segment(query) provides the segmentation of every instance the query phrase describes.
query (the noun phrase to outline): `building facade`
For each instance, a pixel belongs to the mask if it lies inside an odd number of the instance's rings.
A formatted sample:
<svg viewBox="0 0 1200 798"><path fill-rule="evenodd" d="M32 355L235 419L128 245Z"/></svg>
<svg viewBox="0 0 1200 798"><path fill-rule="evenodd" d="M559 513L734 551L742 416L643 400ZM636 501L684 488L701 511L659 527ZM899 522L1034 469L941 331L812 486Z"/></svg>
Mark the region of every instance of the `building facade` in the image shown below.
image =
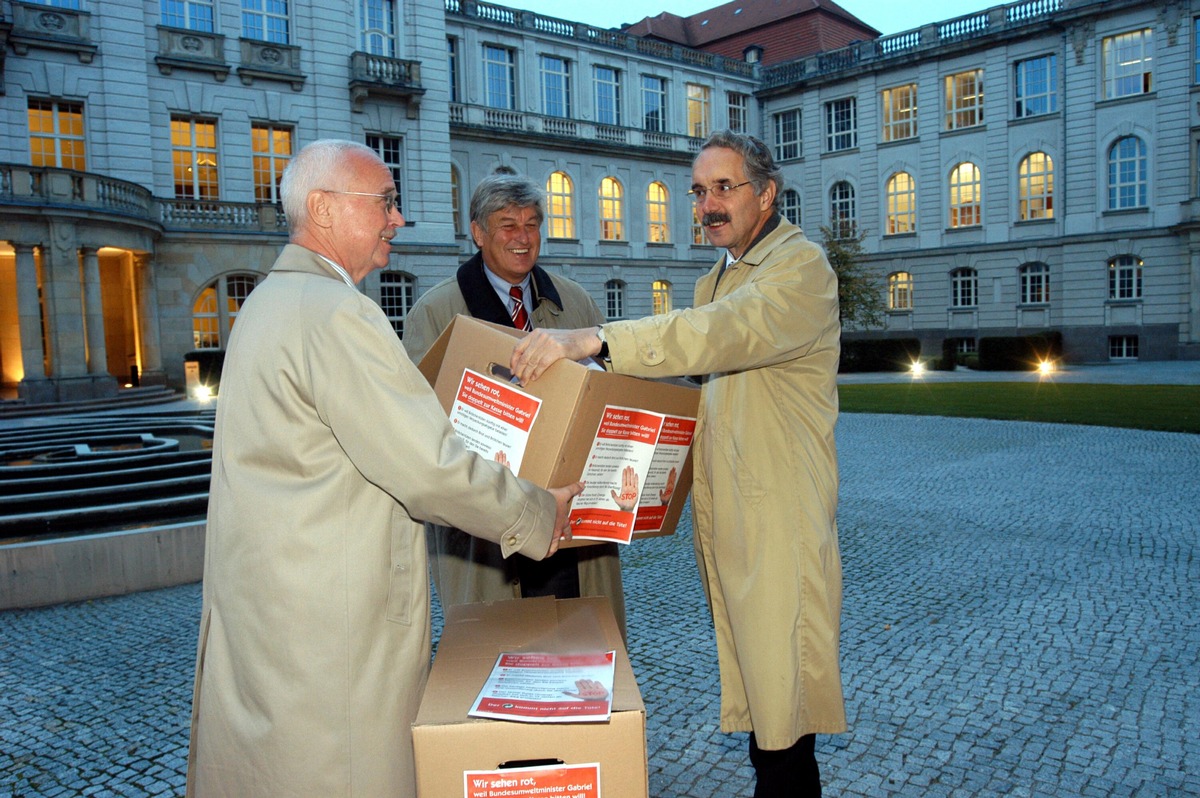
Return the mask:
<svg viewBox="0 0 1200 798"><path fill-rule="evenodd" d="M542 263L585 284L612 318L642 315L690 302L693 281L716 257L696 227L688 197L691 159L707 131L729 125L758 129L754 73L746 63L494 5L456 0L364 0L346 8L318 2L244 3L233 0L57 0L42 3L6 1L0 4L3 134L0 139L0 385L28 401L59 401L109 395L129 383L182 385L189 353L223 349L241 302L268 271L287 234L277 195L278 179L290 156L309 141L336 136L366 142L393 168L407 226L397 232L391 266L368 277L362 289L382 304L400 335L405 314L419 293L447 276L474 251L466 213L472 186L500 165L512 167L546 186L549 197Z"/></svg>
<svg viewBox="0 0 1200 798"><path fill-rule="evenodd" d="M277 203L277 181L289 157L307 142L330 136L364 141L392 166L408 226L397 232L391 266L368 277L362 288L386 310L399 335L411 303L473 252L466 212L472 187L498 166L509 166L546 186L548 202L541 263L583 283L611 319L638 316L689 303L695 278L717 257L697 226L689 198L690 162L704 134L722 126L756 133L773 146L788 181L781 209L814 233L819 224L861 233L888 305L885 326L850 335L918 337L932 355L947 337L969 352L982 336L1061 330L1067 358L1078 361L1200 357L1200 107L1200 0L1029 0L772 66L472 0L363 0L347 5L247 0L0 0L0 391L39 403L108 395L130 383L182 385L189 353L222 350L242 301L269 269L288 233Z"/></svg>
<svg viewBox="0 0 1200 798"><path fill-rule="evenodd" d="M766 69L759 92L766 135L783 167L789 188L783 206L794 220L863 234L863 246L883 283L887 307L885 329L847 331L852 337L916 337L927 355L940 354L943 340L951 337L961 353L973 351L981 337L1061 331L1065 358L1076 362L1200 358L1200 251L1197 246L1200 175L1200 3L1184 2L1029 0Z"/></svg>

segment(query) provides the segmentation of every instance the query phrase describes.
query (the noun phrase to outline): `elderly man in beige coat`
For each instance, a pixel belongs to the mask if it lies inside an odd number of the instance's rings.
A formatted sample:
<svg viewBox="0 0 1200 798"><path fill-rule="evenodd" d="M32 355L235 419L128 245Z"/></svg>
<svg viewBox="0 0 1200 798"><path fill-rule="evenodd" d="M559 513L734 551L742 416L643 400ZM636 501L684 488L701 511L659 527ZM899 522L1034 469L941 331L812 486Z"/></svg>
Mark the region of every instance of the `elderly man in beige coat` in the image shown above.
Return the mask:
<svg viewBox="0 0 1200 798"><path fill-rule="evenodd" d="M715 625L721 681L721 724L724 731L750 731L750 757L757 774L755 798L819 796L822 788L814 751L815 733L841 733L846 727L839 663L841 570L835 519L838 485L834 430L837 414L836 375L840 335L836 278L822 249L778 214L774 205L782 181L768 149L753 137L721 131L705 141L694 162L692 194L709 240L728 251L695 288L695 307L657 316L571 331L536 330L516 348L511 366L522 381L534 380L558 358L608 357L615 372L647 377L703 375L692 497L696 555Z"/></svg>
<svg viewBox="0 0 1200 798"><path fill-rule="evenodd" d="M352 142L320 141L305 147L287 167L280 186L292 240L239 312L223 368L216 425L187 787L188 795L277 798L281 796L413 796L416 788L410 728L426 681L431 654L430 599L422 520L444 522L497 541L505 554L520 552L536 558L554 552L566 526L567 505L582 485L547 492L463 448L428 384L406 356L381 309L354 287L370 271L388 264L393 234L403 224L390 171L372 150Z"/></svg>
<svg viewBox="0 0 1200 798"><path fill-rule="evenodd" d="M455 274L426 291L406 316L403 343L414 363L420 360L458 313L505 326L515 326L512 310L525 310L526 327L578 328L602 323L605 318L582 285L538 266L544 210L543 192L529 177L499 171L481 180L470 201L471 232L479 251L461 265ZM443 606L538 596L563 598L606 596L623 635L626 631L626 616L618 544L606 543L563 549L553 556L537 562L521 556L505 558L497 545L450 528L429 524L427 530L433 580ZM524 296L519 306L510 297L514 288Z"/></svg>

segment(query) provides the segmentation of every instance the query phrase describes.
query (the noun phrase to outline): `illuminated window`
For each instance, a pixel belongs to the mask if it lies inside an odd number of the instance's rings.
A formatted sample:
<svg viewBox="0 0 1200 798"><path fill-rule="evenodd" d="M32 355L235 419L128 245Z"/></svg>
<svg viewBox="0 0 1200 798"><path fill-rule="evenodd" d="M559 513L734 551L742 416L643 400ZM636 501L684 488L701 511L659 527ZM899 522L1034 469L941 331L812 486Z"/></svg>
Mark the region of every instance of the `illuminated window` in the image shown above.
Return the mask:
<svg viewBox="0 0 1200 798"><path fill-rule="evenodd" d="M916 207L915 182L911 174L899 171L888 179L885 190L886 198L886 235L914 233L916 228Z"/></svg>
<svg viewBox="0 0 1200 798"><path fill-rule="evenodd" d="M887 279L888 293L888 309L898 311L911 311L913 307L913 280L911 274L907 272L897 272L889 275Z"/></svg>
<svg viewBox="0 0 1200 798"><path fill-rule="evenodd" d="M414 303L415 281L413 277L407 274L393 271L382 271L380 275L380 305L397 335L403 337L405 320Z"/></svg>
<svg viewBox="0 0 1200 798"><path fill-rule="evenodd" d="M648 238L649 243L670 243L669 208L669 196L666 186L659 182L652 182L647 189L646 206L649 225Z"/></svg>
<svg viewBox="0 0 1200 798"><path fill-rule="evenodd" d="M1034 152L1025 157L1019 164L1018 173L1018 186L1019 220L1052 219L1054 215L1053 191L1054 185L1053 163L1051 157L1042 152Z"/></svg>
<svg viewBox="0 0 1200 798"><path fill-rule="evenodd" d="M945 130L952 130L979 125L983 122L983 99L982 69L977 69L946 76L944 80L945 108Z"/></svg>
<svg viewBox="0 0 1200 798"><path fill-rule="evenodd" d="M974 163L964 162L956 166L951 172L949 188L950 194L950 214L949 225L952 229L981 225L981 180L980 171Z"/></svg>
<svg viewBox="0 0 1200 798"><path fill-rule="evenodd" d="M219 172L216 131L216 122L185 117L171 117L172 153L174 181L174 195L176 199L216 200L219 195Z"/></svg>
<svg viewBox="0 0 1200 798"><path fill-rule="evenodd" d="M699 213L694 203L690 203L692 216L692 241L693 245L705 245L707 241L700 219Z"/></svg>
<svg viewBox="0 0 1200 798"><path fill-rule="evenodd" d="M256 202L276 203L280 201L278 190L279 182L293 152L292 129L266 124L252 124L252 163Z"/></svg>
<svg viewBox="0 0 1200 798"><path fill-rule="evenodd" d="M573 184L569 177L561 171L556 171L549 176L546 186L548 221L547 238L574 239L575 235L573 212Z"/></svg>
<svg viewBox="0 0 1200 798"><path fill-rule="evenodd" d="M612 177L605 177L601 182L599 191L601 240L616 241L625 239L623 219L623 189L619 181Z"/></svg>
<svg viewBox="0 0 1200 798"><path fill-rule="evenodd" d="M462 196L461 181L458 169L452 165L451 168L451 193L452 223L454 234L458 236L463 234L462 215Z"/></svg>
<svg viewBox="0 0 1200 798"><path fill-rule="evenodd" d="M881 128L882 141L889 142L915 137L917 133L917 85L913 83L881 91L882 111L883 116Z"/></svg>
<svg viewBox="0 0 1200 798"><path fill-rule="evenodd" d="M652 286L653 315L659 315L670 312L672 308L672 286L670 282L661 280L655 280Z"/></svg>
<svg viewBox="0 0 1200 798"><path fill-rule="evenodd" d="M193 348L198 349L220 349L228 344L228 338L237 315L246 299L258 283L258 275L234 274L213 281L202 290L193 304Z"/></svg>
<svg viewBox="0 0 1200 798"><path fill-rule="evenodd" d="M687 95L687 118L688 122L687 135L698 138L705 138L710 132L710 91L709 87L688 83L686 87Z"/></svg>
<svg viewBox="0 0 1200 798"><path fill-rule="evenodd" d="M86 170L84 123L82 103L48 100L28 99L28 120L30 139L31 165L55 167L82 171Z"/></svg>

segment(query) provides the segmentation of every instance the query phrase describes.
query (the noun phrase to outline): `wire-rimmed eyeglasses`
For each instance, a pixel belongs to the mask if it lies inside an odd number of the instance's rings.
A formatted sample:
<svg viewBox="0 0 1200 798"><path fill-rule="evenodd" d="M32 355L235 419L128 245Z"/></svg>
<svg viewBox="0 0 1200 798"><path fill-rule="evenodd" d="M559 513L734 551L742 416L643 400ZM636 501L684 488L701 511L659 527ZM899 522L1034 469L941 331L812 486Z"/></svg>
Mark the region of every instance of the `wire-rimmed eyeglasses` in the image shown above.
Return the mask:
<svg viewBox="0 0 1200 798"><path fill-rule="evenodd" d="M394 194L380 194L363 192L332 190L322 189L328 193L333 193L347 195L374 197L384 200L384 204L385 212L389 214L397 208L398 199L398 195Z"/></svg>
<svg viewBox="0 0 1200 798"><path fill-rule="evenodd" d="M751 184L754 181L746 181L736 184L730 184L724 183L706 187L694 187L687 192L696 204L702 203L710 193L715 197L719 199L723 199L728 196L730 192L742 186Z"/></svg>

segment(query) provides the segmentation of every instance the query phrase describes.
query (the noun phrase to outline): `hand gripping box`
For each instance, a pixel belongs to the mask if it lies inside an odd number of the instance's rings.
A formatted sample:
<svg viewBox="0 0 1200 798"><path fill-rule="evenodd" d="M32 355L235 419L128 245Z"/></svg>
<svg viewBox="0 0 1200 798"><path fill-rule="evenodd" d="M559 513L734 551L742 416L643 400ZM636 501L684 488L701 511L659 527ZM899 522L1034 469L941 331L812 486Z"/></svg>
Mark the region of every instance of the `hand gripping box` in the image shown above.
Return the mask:
<svg viewBox="0 0 1200 798"><path fill-rule="evenodd" d="M443 633L413 729L418 798L459 798L468 794L463 775L468 772L497 773L534 764L588 765L599 776L592 790L549 794L549 798L564 798L580 794L605 798L648 798L648 782L645 709L608 600L599 596L562 600L544 597L447 607ZM616 651L611 714L607 723L525 723L469 717L468 712L501 653L522 651L557 653ZM499 793L521 795L519 787Z"/></svg>
<svg viewBox="0 0 1200 798"><path fill-rule="evenodd" d="M565 360L552 365L539 379L520 389L543 401L529 432L518 475L543 487L556 487L583 479L602 420L611 407L630 408L694 420L698 411L699 391L695 385L681 380L649 380L611 373ZM458 398L466 369L511 386L508 367L513 349L525 332L458 315L432 346L419 365L448 415ZM683 456L681 446L674 449L683 458L674 478L674 488L663 505L657 507L659 491L643 490L632 538L673 534L691 486L692 458L690 445ZM574 540L562 545L587 545L593 541Z"/></svg>

